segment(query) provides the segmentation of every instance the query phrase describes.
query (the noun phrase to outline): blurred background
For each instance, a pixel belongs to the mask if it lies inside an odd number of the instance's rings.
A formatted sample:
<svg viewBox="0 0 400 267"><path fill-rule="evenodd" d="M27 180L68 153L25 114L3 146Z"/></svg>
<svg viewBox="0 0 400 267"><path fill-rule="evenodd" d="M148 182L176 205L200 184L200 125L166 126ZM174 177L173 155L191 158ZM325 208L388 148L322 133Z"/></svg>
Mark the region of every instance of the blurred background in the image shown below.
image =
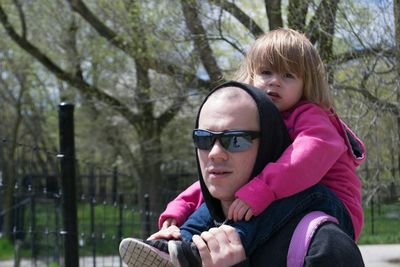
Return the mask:
<svg viewBox="0 0 400 267"><path fill-rule="evenodd" d="M24 261L30 266L67 266L79 257L80 266L121 266L117 249L120 239L125 236L144 237L157 229L156 223L159 214L168 201L197 179L191 134L197 109L205 94L218 83L231 78L252 42L263 33L276 28L291 28L304 32L318 49L328 71L328 78L338 114L363 140L367 149L367 159L358 171L363 183L363 201L365 209L365 226L358 244L400 243L400 3L396 0L275 0L268 1L234 0L145 0L141 1L125 0L0 0L0 260L12 261L13 266L20 266Z"/></svg>

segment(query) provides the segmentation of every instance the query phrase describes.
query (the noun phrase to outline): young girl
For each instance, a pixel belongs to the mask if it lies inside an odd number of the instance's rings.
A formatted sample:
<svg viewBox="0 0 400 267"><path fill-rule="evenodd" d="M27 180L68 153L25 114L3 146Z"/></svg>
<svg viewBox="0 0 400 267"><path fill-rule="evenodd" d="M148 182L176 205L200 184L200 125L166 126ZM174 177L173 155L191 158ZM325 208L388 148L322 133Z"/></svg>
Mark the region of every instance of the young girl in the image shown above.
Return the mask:
<svg viewBox="0 0 400 267"><path fill-rule="evenodd" d="M249 51L246 58L237 75L236 80L254 85L268 94L281 113L283 117L293 143L285 151L277 162L268 164L261 173L240 189L234 194L237 198L230 208L228 218L236 221L244 219L248 220L253 216L257 216L275 201L288 197L305 190L318 183L324 185L334 192L344 204L349 214L353 232L347 232L353 239L358 239L363 225L363 212L361 200L361 182L355 170L365 159L365 149L363 144L356 136L338 117L333 108L333 102L328 88L324 66L317 51L306 37L301 33L288 29L278 29L265 34L258 38ZM191 213L195 211L203 201L199 183L196 182L168 204L167 209L160 215L159 226L165 228L171 225L182 225Z"/></svg>

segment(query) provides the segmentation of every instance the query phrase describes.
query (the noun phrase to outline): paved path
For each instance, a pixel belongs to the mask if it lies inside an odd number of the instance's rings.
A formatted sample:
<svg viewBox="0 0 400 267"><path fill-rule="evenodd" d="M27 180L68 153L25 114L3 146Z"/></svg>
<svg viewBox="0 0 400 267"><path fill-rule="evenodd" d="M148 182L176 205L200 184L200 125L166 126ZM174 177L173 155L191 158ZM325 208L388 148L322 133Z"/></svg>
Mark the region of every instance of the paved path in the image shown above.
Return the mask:
<svg viewBox="0 0 400 267"><path fill-rule="evenodd" d="M394 244L390 245L359 245L366 267L400 267L400 244Z"/></svg>
<svg viewBox="0 0 400 267"><path fill-rule="evenodd" d="M400 244L393 244L391 245L360 245L360 250L362 254L366 267L400 267ZM99 257L96 262L96 266L100 267L107 266L119 266L119 256L114 256L112 257ZM84 257L80 259L80 265L84 267L89 267L93 266L91 257ZM13 261L0 261L0 267L13 267ZM20 267L32 267L32 263L27 260L22 260ZM46 266L44 263L38 263L37 267Z"/></svg>

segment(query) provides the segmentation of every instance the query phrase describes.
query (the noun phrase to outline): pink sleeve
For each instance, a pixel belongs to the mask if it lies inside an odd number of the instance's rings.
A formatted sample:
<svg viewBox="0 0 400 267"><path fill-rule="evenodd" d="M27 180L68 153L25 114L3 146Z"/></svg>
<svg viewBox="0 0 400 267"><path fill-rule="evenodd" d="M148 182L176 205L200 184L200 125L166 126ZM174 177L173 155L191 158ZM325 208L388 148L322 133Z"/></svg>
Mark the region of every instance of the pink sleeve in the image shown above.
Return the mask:
<svg viewBox="0 0 400 267"><path fill-rule="evenodd" d="M268 207L273 201L296 194L318 183L338 159L347 149L344 139L341 137L336 128L330 121L327 113L320 108L314 105L299 106L288 119L288 125L293 125L292 132L289 127L289 133L294 141L284 152L278 160L274 163L269 163L258 176L254 177L251 181L238 190L235 194L236 197L242 199L251 206L254 215L258 215Z"/></svg>
<svg viewBox="0 0 400 267"><path fill-rule="evenodd" d="M168 218L174 218L177 220L178 226L182 225L191 214L201 205L203 201L203 197L201 191L200 184L198 181L194 183L184 191L178 195L175 199L168 204L166 210L160 215L158 223L159 228L161 228L164 221Z"/></svg>

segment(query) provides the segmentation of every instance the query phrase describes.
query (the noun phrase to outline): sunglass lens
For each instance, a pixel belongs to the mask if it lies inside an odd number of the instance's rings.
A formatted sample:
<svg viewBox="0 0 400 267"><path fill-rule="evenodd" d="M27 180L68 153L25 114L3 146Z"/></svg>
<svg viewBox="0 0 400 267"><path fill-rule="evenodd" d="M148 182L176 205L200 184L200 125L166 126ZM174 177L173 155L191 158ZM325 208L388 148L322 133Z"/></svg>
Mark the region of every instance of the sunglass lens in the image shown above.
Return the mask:
<svg viewBox="0 0 400 267"><path fill-rule="evenodd" d="M213 137L212 133L206 131L200 130L195 130L193 133L193 137L194 143L196 147L203 150L210 150L213 144Z"/></svg>
<svg viewBox="0 0 400 267"><path fill-rule="evenodd" d="M252 139L254 139L254 132L244 131L229 131L218 133L214 133L206 130L196 129L193 132L193 139L195 146L199 149L204 150L208 150L212 149L216 139L218 139L223 148L230 152L239 152L244 151L248 149L252 146Z"/></svg>
<svg viewBox="0 0 400 267"><path fill-rule="evenodd" d="M227 150L231 152L237 152L244 151L250 148L252 144L251 137L246 135L235 135L231 136L221 137L221 143L223 147Z"/></svg>

